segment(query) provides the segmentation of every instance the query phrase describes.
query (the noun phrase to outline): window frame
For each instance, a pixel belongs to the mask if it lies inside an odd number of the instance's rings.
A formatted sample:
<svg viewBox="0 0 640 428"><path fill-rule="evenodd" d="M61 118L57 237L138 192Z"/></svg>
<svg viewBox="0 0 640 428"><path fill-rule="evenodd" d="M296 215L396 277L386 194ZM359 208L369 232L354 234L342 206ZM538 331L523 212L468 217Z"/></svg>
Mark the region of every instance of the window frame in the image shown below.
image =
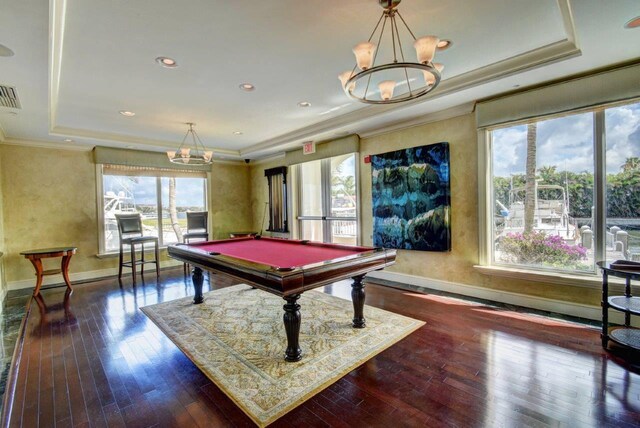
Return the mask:
<svg viewBox="0 0 640 428"><path fill-rule="evenodd" d="M491 134L494 130L529 123L533 121L537 122L577 114L589 112L593 114L594 186L593 192L594 210L593 214L594 250L594 257L596 261L604 259L606 254L606 208L606 132L605 113L607 109L638 103L640 99L632 99L566 111L561 113L546 115L479 128L477 132L478 150L478 234L479 241L478 256L478 265L474 266L481 273L512 278L533 280L594 288L601 286L601 276L596 265L592 271L567 271L530 267L519 268L506 264L493 263L493 190L492 141Z"/></svg>
<svg viewBox="0 0 640 428"><path fill-rule="evenodd" d="M106 250L106 242L104 232L104 199L103 164L96 164L95 175L96 173L96 194L97 216L98 246L97 257L110 257L118 254L118 250ZM210 204L211 172L205 172L206 176L204 179L205 188L204 195L205 210L209 213L209 217L211 216ZM158 212L162 212L162 198L161 194L162 188L161 182L162 178L167 176L160 175L156 177L156 205L159 209ZM159 248L164 249L171 244L164 244L161 237L159 243ZM211 217L208 224L211 224ZM158 223L159 228L162 225Z"/></svg>
<svg viewBox="0 0 640 428"><path fill-rule="evenodd" d="M327 243L331 243L333 239L332 230L332 222L341 220L346 221L352 221L356 223L356 245L361 245L362 240L361 225L361 212L359 162L359 152L354 152L308 161L310 162L321 161L321 168L322 216L317 216L301 215L302 209L302 199L301 195L303 174L301 172L302 166L305 162L292 165L294 189L296 196L293 207L294 211L294 218L296 221L295 234L297 239L302 239L303 221L323 221L323 242ZM332 188L331 165L332 158L344 155L350 155L354 157L354 165L355 167L354 176L356 183L355 187L356 209L356 215L353 217L339 217L328 215L331 210L331 192Z"/></svg>

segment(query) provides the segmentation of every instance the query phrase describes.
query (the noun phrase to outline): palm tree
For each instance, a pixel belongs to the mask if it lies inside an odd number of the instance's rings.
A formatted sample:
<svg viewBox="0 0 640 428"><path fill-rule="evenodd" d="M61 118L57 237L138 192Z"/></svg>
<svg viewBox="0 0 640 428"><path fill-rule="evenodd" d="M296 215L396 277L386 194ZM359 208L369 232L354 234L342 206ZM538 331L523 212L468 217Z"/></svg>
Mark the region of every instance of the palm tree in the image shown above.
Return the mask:
<svg viewBox="0 0 640 428"><path fill-rule="evenodd" d="M640 169L640 158L638 157L631 157L626 159L625 163L621 166L622 171L624 172L628 172Z"/></svg>
<svg viewBox="0 0 640 428"><path fill-rule="evenodd" d="M524 233L533 231L536 198L536 132L537 126L535 122L527 125L527 140L526 163L525 201L524 208Z"/></svg>
<svg viewBox="0 0 640 428"><path fill-rule="evenodd" d="M174 231L179 242L183 241L182 235L182 231L178 221L176 205L176 182L175 177L169 177L169 209L171 224ZM162 215L160 214L160 215L162 219Z"/></svg>

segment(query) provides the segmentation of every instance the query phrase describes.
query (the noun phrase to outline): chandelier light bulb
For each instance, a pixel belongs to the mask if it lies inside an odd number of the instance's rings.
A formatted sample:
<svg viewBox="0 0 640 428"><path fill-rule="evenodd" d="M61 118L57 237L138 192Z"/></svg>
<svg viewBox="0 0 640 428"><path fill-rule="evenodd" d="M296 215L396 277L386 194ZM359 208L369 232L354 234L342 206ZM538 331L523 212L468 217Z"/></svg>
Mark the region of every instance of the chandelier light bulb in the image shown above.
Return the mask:
<svg viewBox="0 0 640 428"><path fill-rule="evenodd" d="M183 147L180 151L180 153L181 157L185 158L189 158L190 156L190 148L186 147Z"/></svg>
<svg viewBox="0 0 640 428"><path fill-rule="evenodd" d="M379 83L378 87L379 87L381 98L386 101L391 99L393 96L393 92L396 85L396 82L391 80L387 80Z"/></svg>
<svg viewBox="0 0 640 428"><path fill-rule="evenodd" d="M427 64L433 60L436 48L439 42L439 38L436 36L425 36L418 39L414 41L414 47L416 51L418 62L422 64Z"/></svg>
<svg viewBox="0 0 640 428"><path fill-rule="evenodd" d="M176 155L176 151L175 150L173 151L168 151L166 152L169 159L171 160L175 159Z"/></svg>
<svg viewBox="0 0 640 428"><path fill-rule="evenodd" d="M355 82L350 83L348 87L346 85L348 80L354 75L353 71L349 70L342 73L338 75L338 77L342 84L343 89L348 92L352 92L354 90L355 86Z"/></svg>
<svg viewBox="0 0 640 428"><path fill-rule="evenodd" d="M367 70L372 66L374 54L376 50L376 45L370 42L364 42L360 43L353 48L353 52L356 58L357 66L362 70Z"/></svg>
<svg viewBox="0 0 640 428"><path fill-rule="evenodd" d="M423 73L425 81L425 83L429 86L433 85L435 82L435 76L429 71L424 70ZM438 72L441 74L444 68L444 65L440 63L433 63L433 65Z"/></svg>
<svg viewBox="0 0 640 428"><path fill-rule="evenodd" d="M206 151L203 156L204 160L207 162L211 161L213 154L213 152L211 151Z"/></svg>

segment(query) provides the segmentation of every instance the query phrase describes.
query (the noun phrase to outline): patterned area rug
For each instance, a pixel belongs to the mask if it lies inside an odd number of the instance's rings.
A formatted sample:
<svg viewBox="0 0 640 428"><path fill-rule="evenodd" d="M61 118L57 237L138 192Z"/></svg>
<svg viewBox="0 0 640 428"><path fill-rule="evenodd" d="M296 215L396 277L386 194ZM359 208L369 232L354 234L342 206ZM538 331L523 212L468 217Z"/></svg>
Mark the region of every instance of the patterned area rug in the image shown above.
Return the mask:
<svg viewBox="0 0 640 428"><path fill-rule="evenodd" d="M300 336L300 345L303 351L303 358L300 362L286 363L283 358L287 342L282 318L284 299L242 284L206 293L205 302L199 305L192 304L192 296L141 308L144 313L224 392L255 422L262 428L302 403L366 361L422 326L424 322L368 306L363 310L368 326L363 329L351 328L353 309L350 301L315 291L309 291L303 294L298 302L301 306L302 322Z"/></svg>

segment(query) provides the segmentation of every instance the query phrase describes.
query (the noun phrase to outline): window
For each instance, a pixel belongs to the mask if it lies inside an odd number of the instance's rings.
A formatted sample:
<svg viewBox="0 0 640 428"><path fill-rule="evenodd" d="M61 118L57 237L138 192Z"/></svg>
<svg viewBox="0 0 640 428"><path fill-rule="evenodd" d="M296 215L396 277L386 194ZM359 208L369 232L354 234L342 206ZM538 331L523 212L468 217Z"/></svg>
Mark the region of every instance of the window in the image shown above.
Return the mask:
<svg viewBox="0 0 640 428"><path fill-rule="evenodd" d="M489 264L568 273L595 273L595 261L621 259L640 260L640 103L625 105L565 115L560 117L491 129L488 140L490 181L487 194L490 206L488 235Z"/></svg>
<svg viewBox="0 0 640 428"><path fill-rule="evenodd" d="M358 243L356 158L356 154L347 154L303 163L296 166L298 196L296 209L298 224L298 235L300 239L354 245Z"/></svg>
<svg viewBox="0 0 640 428"><path fill-rule="evenodd" d="M279 233L288 233L287 200L287 182L286 178L287 172L287 167L278 167L265 170L265 175L268 181L268 189L269 199L268 203L269 213L269 223L267 231Z"/></svg>
<svg viewBox="0 0 640 428"><path fill-rule="evenodd" d="M207 211L207 177L205 172L180 170L176 171L142 167L133 167L114 165L102 165L102 195L98 199L102 201L101 254L119 250L119 239L115 214L120 213L137 212L141 214L145 236L158 236L160 245L165 245L181 242L182 232L186 227L186 211Z"/></svg>

